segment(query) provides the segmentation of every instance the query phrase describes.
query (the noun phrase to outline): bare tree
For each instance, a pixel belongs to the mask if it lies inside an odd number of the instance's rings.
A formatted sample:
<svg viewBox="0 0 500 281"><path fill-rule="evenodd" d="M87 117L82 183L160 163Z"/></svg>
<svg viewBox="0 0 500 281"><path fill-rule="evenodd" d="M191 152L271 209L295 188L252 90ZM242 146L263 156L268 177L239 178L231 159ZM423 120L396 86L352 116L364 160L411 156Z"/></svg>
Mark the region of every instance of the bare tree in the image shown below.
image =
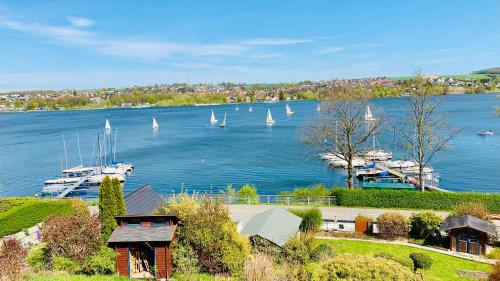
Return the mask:
<svg viewBox="0 0 500 281"><path fill-rule="evenodd" d="M447 149L449 141L455 137L461 130L460 128L449 128L447 115L438 112L442 102L442 98L433 95L430 88L431 87L419 73L416 73L413 85L412 95L407 98L408 106L404 114L403 123L399 126L400 130L401 145L406 152L413 160L417 162L419 167L418 176L419 184L422 191L425 191L424 178L424 169L435 155L439 152Z"/></svg>
<svg viewBox="0 0 500 281"><path fill-rule="evenodd" d="M383 123L383 117L369 122L365 122L365 114L368 103L366 98L358 94L351 88L346 88L342 87L331 90L328 94L327 99L321 104L321 111L317 119L313 120L306 128L304 136L305 141L314 145L319 148L324 152L331 152L347 162L348 186L350 189L354 188L353 181L353 159L357 156L362 153L368 140L378 134Z"/></svg>

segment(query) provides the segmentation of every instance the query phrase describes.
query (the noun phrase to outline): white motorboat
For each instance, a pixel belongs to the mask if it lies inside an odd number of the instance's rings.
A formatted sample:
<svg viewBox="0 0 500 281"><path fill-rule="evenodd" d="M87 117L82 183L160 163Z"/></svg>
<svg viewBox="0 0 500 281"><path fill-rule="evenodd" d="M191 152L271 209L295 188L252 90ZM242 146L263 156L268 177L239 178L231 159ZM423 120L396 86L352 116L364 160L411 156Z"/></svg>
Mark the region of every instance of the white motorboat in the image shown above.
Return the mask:
<svg viewBox="0 0 500 281"><path fill-rule="evenodd" d="M404 174L411 175L418 175L419 173L419 169L418 164L417 166L405 168L400 171ZM423 174L430 174L434 171L432 167L427 166L423 168Z"/></svg>
<svg viewBox="0 0 500 281"><path fill-rule="evenodd" d="M348 166L348 161L347 161L343 159L340 158L336 159L328 160L329 165L336 167L340 167L347 168ZM367 163L365 159L357 157L355 157L354 159L353 157L352 163L353 167L362 167L366 165Z"/></svg>
<svg viewBox="0 0 500 281"><path fill-rule="evenodd" d="M370 122L370 121L374 121L377 119L373 117L371 110L369 105L367 105L365 115L364 117L365 121Z"/></svg>
<svg viewBox="0 0 500 281"><path fill-rule="evenodd" d="M270 109L268 109L267 114L266 122L267 126L271 126L275 124L275 122L272 117Z"/></svg>
<svg viewBox="0 0 500 281"><path fill-rule="evenodd" d="M221 128L225 128L226 126L226 113L224 113L224 117L223 121L220 125Z"/></svg>
<svg viewBox="0 0 500 281"><path fill-rule="evenodd" d="M483 136L487 136L492 135L494 134L492 130L481 130L476 134Z"/></svg>
<svg viewBox="0 0 500 281"><path fill-rule="evenodd" d="M85 167L81 165L80 165L78 166L77 166L62 170L62 177L67 177L65 178L72 177L82 177L88 174L97 168L93 167Z"/></svg>
<svg viewBox="0 0 500 281"><path fill-rule="evenodd" d="M362 155L362 157L368 160L377 161L386 161L392 159L392 152L387 152L383 150L375 149L371 149L373 150L365 151Z"/></svg>
<svg viewBox="0 0 500 281"><path fill-rule="evenodd" d="M339 155L334 153L328 152L327 153L323 153L319 154L320 158L323 160L333 160L341 158L338 156Z"/></svg>
<svg viewBox="0 0 500 281"><path fill-rule="evenodd" d="M291 109L288 103L287 103L285 107L286 109L286 114L288 115L292 115L294 113Z"/></svg>
<svg viewBox="0 0 500 281"><path fill-rule="evenodd" d="M80 181L81 177L61 177L59 178L47 180L44 182L46 186L47 185L55 185L65 184L69 184L78 183L76 182Z"/></svg>
<svg viewBox="0 0 500 281"><path fill-rule="evenodd" d="M213 110L212 109L211 115L210 122L212 126L216 124L218 120L216 118Z"/></svg>
<svg viewBox="0 0 500 281"><path fill-rule="evenodd" d="M419 164L415 161L396 160L392 161L388 160L390 161L386 161L382 162L383 166L387 167L388 168L399 168L399 169L415 167Z"/></svg>
<svg viewBox="0 0 500 281"><path fill-rule="evenodd" d="M153 117L152 122L152 129L155 130L159 129L159 126L155 117Z"/></svg>
<svg viewBox="0 0 500 281"><path fill-rule="evenodd" d="M86 182L81 185L84 186L97 186L101 184L105 177L110 177L111 179L115 178L119 180L120 182L124 182L125 181L125 177L124 175L114 174L97 174L99 175L94 175L89 177Z"/></svg>
<svg viewBox="0 0 500 281"><path fill-rule="evenodd" d="M128 171L127 167L123 166L111 166L107 167L103 167L101 171L102 174L111 175L115 174L120 175L125 175L129 172Z"/></svg>

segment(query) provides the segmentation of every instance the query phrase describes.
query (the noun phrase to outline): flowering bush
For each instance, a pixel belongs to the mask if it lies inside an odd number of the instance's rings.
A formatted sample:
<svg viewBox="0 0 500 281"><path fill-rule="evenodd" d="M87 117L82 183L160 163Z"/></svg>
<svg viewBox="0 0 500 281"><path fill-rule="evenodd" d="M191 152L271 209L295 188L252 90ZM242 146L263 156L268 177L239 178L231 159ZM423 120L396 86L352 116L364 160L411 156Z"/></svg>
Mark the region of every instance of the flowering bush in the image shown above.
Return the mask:
<svg viewBox="0 0 500 281"><path fill-rule="evenodd" d="M404 216L399 213L393 212L389 212L381 215L377 218L378 227L380 235L383 239L390 239L390 240L407 237L408 233L408 221Z"/></svg>

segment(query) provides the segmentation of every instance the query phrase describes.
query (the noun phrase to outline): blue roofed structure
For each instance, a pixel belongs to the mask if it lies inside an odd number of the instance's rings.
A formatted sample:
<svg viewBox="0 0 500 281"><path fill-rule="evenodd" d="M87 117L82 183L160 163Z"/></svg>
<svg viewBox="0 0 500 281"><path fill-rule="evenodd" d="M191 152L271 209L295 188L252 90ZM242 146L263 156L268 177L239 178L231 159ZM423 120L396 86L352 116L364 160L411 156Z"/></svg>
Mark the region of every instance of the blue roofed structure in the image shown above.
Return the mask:
<svg viewBox="0 0 500 281"><path fill-rule="evenodd" d="M149 215L156 210L160 208L164 201L160 195L150 186L146 184L129 194L125 198L125 202L127 213L127 215Z"/></svg>

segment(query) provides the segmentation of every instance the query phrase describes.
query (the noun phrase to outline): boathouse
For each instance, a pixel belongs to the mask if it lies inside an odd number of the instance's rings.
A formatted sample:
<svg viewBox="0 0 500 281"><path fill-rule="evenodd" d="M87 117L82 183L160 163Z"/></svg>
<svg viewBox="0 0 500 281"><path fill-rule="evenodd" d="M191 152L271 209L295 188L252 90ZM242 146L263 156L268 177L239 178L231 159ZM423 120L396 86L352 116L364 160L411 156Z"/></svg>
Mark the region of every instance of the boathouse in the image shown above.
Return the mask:
<svg viewBox="0 0 500 281"><path fill-rule="evenodd" d="M114 249L116 254L116 268L119 275L131 278L139 278L143 279L147 278L166 279L170 278L172 274L172 243L176 237L176 231L178 223L178 218L174 215L136 215L134 216L119 216L115 217L118 225L108 240L108 245Z"/></svg>
<svg viewBox="0 0 500 281"><path fill-rule="evenodd" d="M487 244L489 235L496 237L497 235L495 225L488 221L469 215L454 217L448 217L440 227L440 231L448 232L450 239L450 248L452 251L463 252L473 254L487 254Z"/></svg>

